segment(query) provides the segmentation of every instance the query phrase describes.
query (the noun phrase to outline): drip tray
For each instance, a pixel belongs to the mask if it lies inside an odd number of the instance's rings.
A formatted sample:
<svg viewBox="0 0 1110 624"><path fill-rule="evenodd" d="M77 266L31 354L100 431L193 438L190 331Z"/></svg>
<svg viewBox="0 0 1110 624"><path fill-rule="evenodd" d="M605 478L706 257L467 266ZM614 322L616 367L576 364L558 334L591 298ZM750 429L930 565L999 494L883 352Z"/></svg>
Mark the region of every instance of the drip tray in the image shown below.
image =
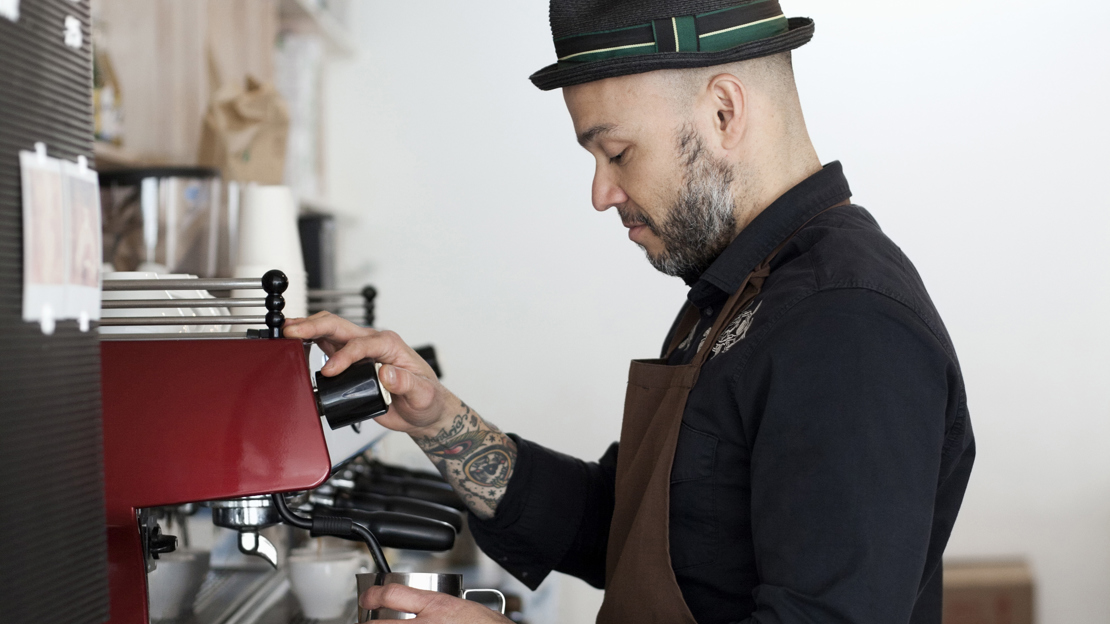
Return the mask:
<svg viewBox="0 0 1110 624"><path fill-rule="evenodd" d="M357 606L353 596L342 617L332 620L313 620L304 617L297 601L290 590L290 584L284 569L251 570L210 570L194 604L193 613L170 620L152 620L152 624L354 624L357 620Z"/></svg>

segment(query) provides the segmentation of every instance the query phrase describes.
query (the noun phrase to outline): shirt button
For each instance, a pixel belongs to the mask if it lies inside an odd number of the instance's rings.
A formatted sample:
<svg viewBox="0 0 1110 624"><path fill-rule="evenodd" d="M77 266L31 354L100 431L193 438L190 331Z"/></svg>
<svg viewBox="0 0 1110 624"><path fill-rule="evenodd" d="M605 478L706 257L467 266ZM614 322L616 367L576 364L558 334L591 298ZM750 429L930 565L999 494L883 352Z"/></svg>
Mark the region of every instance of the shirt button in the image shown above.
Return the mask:
<svg viewBox="0 0 1110 624"><path fill-rule="evenodd" d="M711 307L707 307L704 311L704 315L708 317L712 315L714 311L715 310Z"/></svg>

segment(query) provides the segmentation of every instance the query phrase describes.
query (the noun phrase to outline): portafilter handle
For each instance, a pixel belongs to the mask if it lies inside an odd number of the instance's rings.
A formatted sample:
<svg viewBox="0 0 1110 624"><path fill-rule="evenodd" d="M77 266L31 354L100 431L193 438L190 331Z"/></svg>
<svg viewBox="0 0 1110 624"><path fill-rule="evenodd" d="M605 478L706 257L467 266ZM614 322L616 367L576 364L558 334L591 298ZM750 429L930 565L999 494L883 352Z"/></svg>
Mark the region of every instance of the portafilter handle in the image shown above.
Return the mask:
<svg viewBox="0 0 1110 624"><path fill-rule="evenodd" d="M357 509L370 512L382 511L397 512L444 522L452 526L457 532L462 530L464 523L464 517L462 513L450 507L434 503L406 497L392 496L385 496L359 491L347 491L338 493L329 501L321 501L326 505L339 509Z"/></svg>
<svg viewBox="0 0 1110 624"><path fill-rule="evenodd" d="M276 568L278 563L276 547L266 538L260 534L259 530L279 523L281 519L273 505L269 496L253 496L235 499L212 501L206 504L211 508L213 524L238 531L238 548L243 554L260 557Z"/></svg>
<svg viewBox="0 0 1110 624"><path fill-rule="evenodd" d="M313 509L313 517L327 517L348 518L365 526L375 535L381 546L389 548L439 552L450 550L454 546L456 535L454 527L447 523L429 518L402 513L386 511L376 511L370 512L357 509L341 509L317 506Z"/></svg>

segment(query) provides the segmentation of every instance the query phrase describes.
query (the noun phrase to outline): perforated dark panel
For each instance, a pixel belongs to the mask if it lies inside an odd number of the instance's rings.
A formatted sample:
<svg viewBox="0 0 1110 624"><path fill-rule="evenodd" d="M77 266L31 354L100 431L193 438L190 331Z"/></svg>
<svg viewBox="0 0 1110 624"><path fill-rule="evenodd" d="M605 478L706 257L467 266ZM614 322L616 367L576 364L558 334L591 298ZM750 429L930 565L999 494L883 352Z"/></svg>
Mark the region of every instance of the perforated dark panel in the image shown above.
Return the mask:
<svg viewBox="0 0 1110 624"><path fill-rule="evenodd" d="M21 321L22 283L22 220L18 153L42 140L52 156L73 160L83 154L92 161L91 52L87 0L23 0L17 22L0 17L0 620L6 624L56 621L87 623L104 622L108 616L107 574L101 440L99 351L96 332L81 333L73 321L61 321L54 336L43 336L38 327ZM80 50L64 45L65 17L77 17L82 25L84 44Z"/></svg>

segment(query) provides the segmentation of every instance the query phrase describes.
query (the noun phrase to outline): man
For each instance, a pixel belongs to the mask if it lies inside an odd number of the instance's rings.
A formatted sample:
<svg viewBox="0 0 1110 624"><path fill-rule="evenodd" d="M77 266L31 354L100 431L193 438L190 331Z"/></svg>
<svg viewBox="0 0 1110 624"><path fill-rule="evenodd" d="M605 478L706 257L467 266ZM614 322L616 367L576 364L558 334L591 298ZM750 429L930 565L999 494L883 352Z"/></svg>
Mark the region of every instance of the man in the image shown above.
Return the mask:
<svg viewBox="0 0 1110 624"><path fill-rule="evenodd" d="M613 207L656 269L684 279L691 289L658 360L632 362L620 443L594 464L571 458L498 430L438 383L429 367L394 334L355 327L327 314L288 323L286 336L319 340L331 357L323 372L329 376L366 357L382 362L381 381L396 397L382 425L410 434L465 500L471 512L471 528L483 550L532 588L553 570L574 574L607 591L598 622L940 622L942 556L970 474L975 451L960 369L948 335L915 269L863 208L849 203L850 190L838 162L822 167L808 137L793 79L790 51L808 41L814 29L810 19L785 19L775 0L552 0L551 21L559 61L531 76L540 89L561 88L580 144L596 159L592 204L601 212ZM413 612L424 622L504 622L497 614L448 596L391 585L366 592L362 605Z"/></svg>

